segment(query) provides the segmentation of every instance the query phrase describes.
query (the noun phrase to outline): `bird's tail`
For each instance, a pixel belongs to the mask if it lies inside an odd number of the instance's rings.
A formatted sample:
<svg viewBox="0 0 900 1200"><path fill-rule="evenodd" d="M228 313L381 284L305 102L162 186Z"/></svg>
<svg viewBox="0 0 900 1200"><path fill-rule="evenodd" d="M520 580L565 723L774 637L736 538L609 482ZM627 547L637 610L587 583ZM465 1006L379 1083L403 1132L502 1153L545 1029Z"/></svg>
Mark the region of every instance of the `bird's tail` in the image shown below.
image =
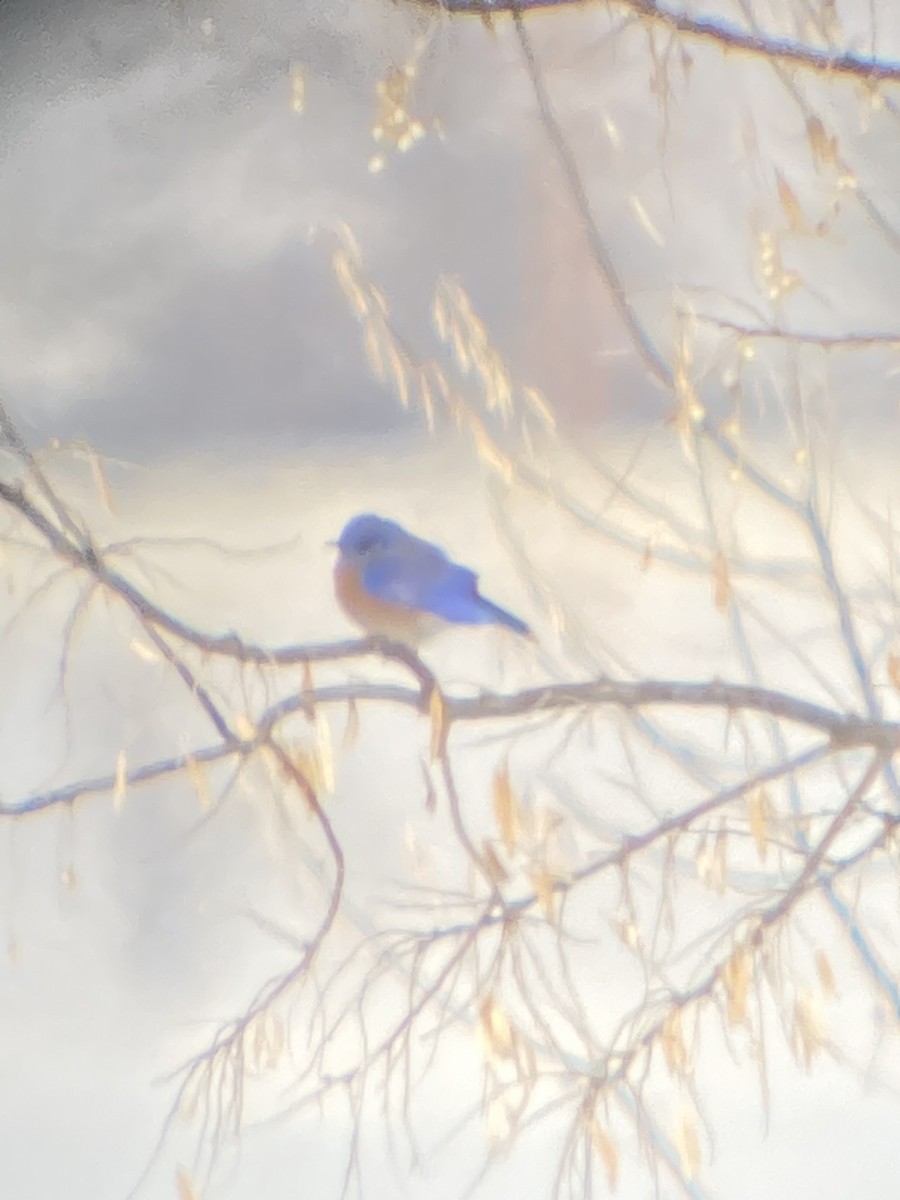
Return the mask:
<svg viewBox="0 0 900 1200"><path fill-rule="evenodd" d="M492 617L492 623L500 624L509 628L521 635L529 638L533 637L530 627L519 618L490 601L482 597L481 602Z"/></svg>

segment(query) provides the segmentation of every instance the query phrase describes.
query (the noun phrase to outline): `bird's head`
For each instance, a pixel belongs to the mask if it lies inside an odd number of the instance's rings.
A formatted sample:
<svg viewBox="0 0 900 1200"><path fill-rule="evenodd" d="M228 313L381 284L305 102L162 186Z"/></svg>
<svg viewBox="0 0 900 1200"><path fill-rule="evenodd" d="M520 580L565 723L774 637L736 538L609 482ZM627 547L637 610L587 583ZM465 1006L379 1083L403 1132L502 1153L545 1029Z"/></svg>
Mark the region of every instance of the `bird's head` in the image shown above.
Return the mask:
<svg viewBox="0 0 900 1200"><path fill-rule="evenodd" d="M344 528L336 545L344 562L366 562L376 558L400 544L406 535L401 527L394 522L371 514L362 514L351 519Z"/></svg>

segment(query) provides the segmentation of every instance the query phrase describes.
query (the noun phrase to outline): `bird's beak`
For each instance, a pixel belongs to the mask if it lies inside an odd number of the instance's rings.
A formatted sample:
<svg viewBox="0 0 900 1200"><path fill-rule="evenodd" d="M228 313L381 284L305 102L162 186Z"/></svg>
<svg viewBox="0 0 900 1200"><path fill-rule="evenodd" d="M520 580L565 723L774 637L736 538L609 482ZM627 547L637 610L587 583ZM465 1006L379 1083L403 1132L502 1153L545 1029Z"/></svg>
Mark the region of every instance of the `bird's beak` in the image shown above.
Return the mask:
<svg viewBox="0 0 900 1200"><path fill-rule="evenodd" d="M339 542L332 540L328 540L324 545L329 548L339 549Z"/></svg>

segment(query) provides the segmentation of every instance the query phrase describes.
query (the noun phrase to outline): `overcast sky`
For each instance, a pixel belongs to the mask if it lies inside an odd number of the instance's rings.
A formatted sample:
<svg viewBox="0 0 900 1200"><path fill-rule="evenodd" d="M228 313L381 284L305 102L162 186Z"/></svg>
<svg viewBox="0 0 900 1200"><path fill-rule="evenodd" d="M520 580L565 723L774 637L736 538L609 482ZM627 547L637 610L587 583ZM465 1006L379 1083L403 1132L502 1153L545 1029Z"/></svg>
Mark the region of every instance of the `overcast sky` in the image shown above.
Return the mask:
<svg viewBox="0 0 900 1200"><path fill-rule="evenodd" d="M4 347L0 386L18 412L44 435L84 433L103 447L134 453L203 441L213 446L238 433L306 441L326 433L388 429L403 420L398 407L369 377L355 324L328 265L336 227L347 222L363 246L368 268L388 287L402 323L427 336L430 295L439 270L461 275L476 295L506 321L517 310L521 151L505 130L492 70L493 46L476 29L464 86L454 76L460 38L451 25L439 31L414 105L429 129L437 117L442 127L379 174L370 173L378 78L412 57L425 26L411 6L375 3L243 5L226 1L209 6L173 3L3 7L4 98L0 200L4 211L0 327ZM292 111L291 69L303 75L304 112Z"/></svg>
<svg viewBox="0 0 900 1200"><path fill-rule="evenodd" d="M308 442L327 434L387 430L407 421L392 396L369 377L356 324L329 268L333 228L346 222L360 242L367 270L386 288L399 327L424 354L435 351L428 315L438 273L460 277L518 377L549 389L555 409L576 418L658 416L662 406L628 355L627 337L611 314L539 120L510 23L426 19L415 5L372 0L321 3L166 0L148 4L81 0L70 5L4 4L1 15L3 83L0 258L0 390L39 437L85 434L102 448L136 456L201 442L219 448L236 437ZM632 300L668 354L677 336L672 309L688 305L746 321L749 312L826 332L888 329L900 302L896 250L839 180L840 171L812 161L802 113L769 70L698 44L655 83L642 32L618 32L603 14L577 13L532 19L529 29L590 192L594 212ZM803 78L802 99L821 109L867 196L889 222L896 218L900 141L892 112L868 108L856 84ZM392 66L417 59L419 69L410 105L427 136L372 175L375 84ZM776 188L776 170L800 199L810 227L823 220L831 237L788 236L783 254L806 281L779 310L761 291L759 232L788 225ZM884 358L837 371L836 393L864 374L863 406L883 399ZM698 370L711 370L708 402L724 409L716 357L700 340ZM887 55L900 37L889 12L879 27L879 45ZM304 81L303 113L292 111L291 72ZM867 22L851 10L848 37L862 41Z"/></svg>

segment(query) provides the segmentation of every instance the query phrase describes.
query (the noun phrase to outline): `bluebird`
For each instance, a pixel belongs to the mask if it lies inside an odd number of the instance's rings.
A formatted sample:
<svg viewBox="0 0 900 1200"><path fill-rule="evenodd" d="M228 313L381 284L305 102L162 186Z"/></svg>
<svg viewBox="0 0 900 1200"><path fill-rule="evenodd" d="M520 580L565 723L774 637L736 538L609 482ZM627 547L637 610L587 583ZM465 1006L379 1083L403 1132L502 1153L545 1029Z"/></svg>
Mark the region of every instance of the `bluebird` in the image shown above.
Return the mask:
<svg viewBox="0 0 900 1200"><path fill-rule="evenodd" d="M341 555L335 567L335 590L338 601L351 620L370 634L383 636L412 646L448 625L503 625L527 637L531 631L523 621L480 595L476 573L451 561L440 547L414 536L395 522L370 514L353 517L344 528L337 545Z"/></svg>

